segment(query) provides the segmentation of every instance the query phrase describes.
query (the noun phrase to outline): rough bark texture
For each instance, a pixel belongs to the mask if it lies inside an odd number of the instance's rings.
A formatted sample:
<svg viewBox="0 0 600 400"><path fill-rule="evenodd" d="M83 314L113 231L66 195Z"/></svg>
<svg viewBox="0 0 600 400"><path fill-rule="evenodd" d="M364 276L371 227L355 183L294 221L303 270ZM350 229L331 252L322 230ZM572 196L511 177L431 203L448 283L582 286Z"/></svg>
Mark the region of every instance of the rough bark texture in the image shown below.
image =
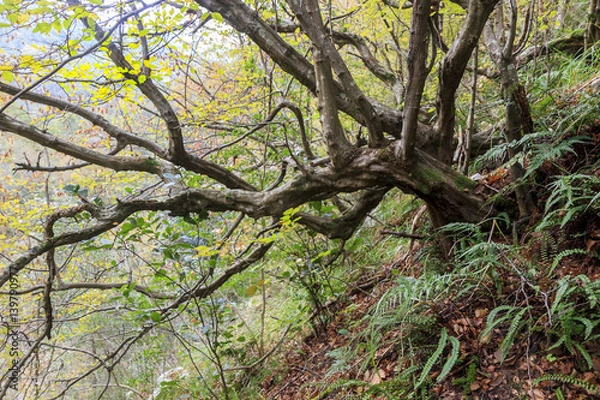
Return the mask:
<svg viewBox="0 0 600 400"><path fill-rule="evenodd" d="M505 104L505 134L509 143L516 143L526 134L533 132L533 123L525 90L519 81L514 57L512 52L515 35L516 7L511 7L511 24L508 37L502 48L499 38L505 36L503 31L495 31L492 24L488 25L484 35L486 44L492 59L496 65L500 74L503 97ZM515 190L520 216L527 219L536 208L528 186L523 184L517 184ZM510 168L512 179L518 181L525 175L524 167L520 162L514 161ZM522 150L522 146L509 146L508 154L511 159Z"/></svg>
<svg viewBox="0 0 600 400"><path fill-rule="evenodd" d="M439 81L437 101L438 115L436 126L440 140L437 155L438 159L448 164L452 161L453 150L453 144L455 128L455 101L456 91L459 85L473 50L477 44L482 31L498 0L472 0L468 3L466 19L457 37L442 62L439 74Z"/></svg>
<svg viewBox="0 0 600 400"><path fill-rule="evenodd" d="M404 162L408 162L413 158L415 145L418 122L418 116L421 105L421 99L426 79L429 71L426 66L429 37L429 27L428 23L431 5L431 0L417 0L413 5L410 34L410 45L407 63L408 67L408 79L405 98L402 137L402 148L403 152L402 157Z"/></svg>
<svg viewBox="0 0 600 400"><path fill-rule="evenodd" d="M600 41L600 0L590 0L590 7L588 19L588 25L586 31L586 48L599 41Z"/></svg>

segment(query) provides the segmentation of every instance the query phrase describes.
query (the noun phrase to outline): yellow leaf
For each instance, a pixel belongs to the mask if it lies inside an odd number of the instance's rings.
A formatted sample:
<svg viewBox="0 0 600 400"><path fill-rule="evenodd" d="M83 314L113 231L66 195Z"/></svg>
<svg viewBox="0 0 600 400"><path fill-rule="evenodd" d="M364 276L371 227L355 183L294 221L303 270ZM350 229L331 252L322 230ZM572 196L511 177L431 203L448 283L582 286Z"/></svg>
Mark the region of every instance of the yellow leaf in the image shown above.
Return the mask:
<svg viewBox="0 0 600 400"><path fill-rule="evenodd" d="M254 285L252 285L246 289L246 294L250 296L254 295L258 289L258 286Z"/></svg>
<svg viewBox="0 0 600 400"><path fill-rule="evenodd" d="M1 74L2 80L8 83L10 83L14 80L14 76L12 72L10 71L3 71Z"/></svg>

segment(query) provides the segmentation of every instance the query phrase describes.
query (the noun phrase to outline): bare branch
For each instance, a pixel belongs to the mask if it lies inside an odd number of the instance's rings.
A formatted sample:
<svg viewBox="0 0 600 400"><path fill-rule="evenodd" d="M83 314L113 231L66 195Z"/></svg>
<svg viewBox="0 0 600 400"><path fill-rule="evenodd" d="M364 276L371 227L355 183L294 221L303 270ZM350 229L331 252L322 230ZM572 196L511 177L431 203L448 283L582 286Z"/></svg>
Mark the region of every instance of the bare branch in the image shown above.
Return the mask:
<svg viewBox="0 0 600 400"><path fill-rule="evenodd" d="M127 285L131 285L131 282L113 283L85 282L79 282L77 283L64 283L51 287L51 292L58 292L81 289L109 290L120 289ZM176 295L172 294L154 292L147 287L137 284L131 287L133 291L143 294L149 298L158 299L172 299L176 298ZM46 287L42 285L37 285L22 290L18 290L15 294L20 295L37 292L42 290ZM6 295L10 294L7 292L0 292L0 294Z"/></svg>
<svg viewBox="0 0 600 400"><path fill-rule="evenodd" d="M292 111L296 117L298 122L303 149L308 159L311 160L315 158L310 146L303 117L300 108L291 102L286 100L279 103L269 114L264 121L259 124L231 142L217 146L204 153L201 157L205 157L211 154L232 146L240 142L254 133L271 123L277 114L282 110L286 108Z"/></svg>
<svg viewBox="0 0 600 400"><path fill-rule="evenodd" d="M369 131L369 143L370 147L381 147L385 142L383 135L383 128L380 120L371 103L360 89L356 83L344 61L332 42L326 36L318 4L315 0L311 0L302 2L295 0L289 0L288 2L294 11L304 31L309 37L314 45L324 54L340 81L344 92L349 98L362 115Z"/></svg>
<svg viewBox="0 0 600 400"><path fill-rule="evenodd" d="M315 231L325 235L331 239L339 238L346 240L350 238L357 228L364 220L368 213L374 209L381 201L390 188L384 188L382 189L366 191L352 208L338 218L333 218L316 216L304 213L297 214L300 218L297 222Z"/></svg>
<svg viewBox="0 0 600 400"><path fill-rule="evenodd" d="M124 146L129 144L138 146L151 152L161 158L166 159L168 154L166 150L157 145L153 142L140 137L124 130L112 124L102 116L87 109L66 101L29 91L20 95L21 99L33 102L39 104L47 105L79 116L96 126L101 128L109 135L118 141L120 145ZM0 91L15 96L23 90L1 82L0 83Z"/></svg>
<svg viewBox="0 0 600 400"><path fill-rule="evenodd" d="M451 162L453 150L452 146L455 124L455 95L473 50L477 44L482 31L489 17L499 0L470 0L468 4L467 15L458 35L442 62L439 74L439 82L437 99L438 117L436 128L440 136L440 144L437 158L447 163Z"/></svg>
<svg viewBox="0 0 600 400"><path fill-rule="evenodd" d="M81 160L117 171L142 171L154 174L160 174L164 171L173 169L169 164L152 157L125 157L108 155L102 154L79 145L73 144L48 133L34 126L23 123L5 114L0 114L0 130L10 132L33 141L41 145L63 153Z"/></svg>

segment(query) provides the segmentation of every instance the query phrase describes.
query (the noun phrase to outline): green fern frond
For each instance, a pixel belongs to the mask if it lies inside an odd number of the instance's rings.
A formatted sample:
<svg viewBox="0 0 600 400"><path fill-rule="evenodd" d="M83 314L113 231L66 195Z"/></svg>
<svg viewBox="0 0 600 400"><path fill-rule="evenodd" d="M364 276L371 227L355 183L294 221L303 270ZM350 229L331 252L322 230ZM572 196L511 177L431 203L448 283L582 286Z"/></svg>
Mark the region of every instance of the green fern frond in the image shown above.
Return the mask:
<svg viewBox="0 0 600 400"><path fill-rule="evenodd" d="M579 281L582 289L586 297L590 304L590 307L593 308L600 302L600 280L596 280L592 281L587 275L581 274L574 278L574 281Z"/></svg>
<svg viewBox="0 0 600 400"><path fill-rule="evenodd" d="M488 336L494 328L505 321L509 319L512 312L518 308L513 306L507 305L503 305L493 309L489 314L486 323L486 327L480 334L481 338ZM498 319L495 318L502 311L508 312L503 316Z"/></svg>
<svg viewBox="0 0 600 400"><path fill-rule="evenodd" d="M500 348L502 355L500 362L502 363L506 357L508 353L514 344L518 332L521 327L523 322L522 320L524 315L531 307L527 307L520 310L514 317L511 322L511 324L505 337L501 343Z"/></svg>
<svg viewBox="0 0 600 400"><path fill-rule="evenodd" d="M560 309L564 308L561 303L561 301L566 294L571 294L576 288L570 285L570 277L567 276L558 281L558 288L556 291L556 295L554 295L554 300L550 309L550 314L554 316L561 305Z"/></svg>
<svg viewBox="0 0 600 400"><path fill-rule="evenodd" d="M441 332L441 335L436 349L426 362L424 366L418 381L415 386L415 389L419 388L425 381L428 377L429 373L441 355L446 345L448 340L448 336L447 332L444 327Z"/></svg>
<svg viewBox="0 0 600 400"><path fill-rule="evenodd" d="M577 349L580 354L585 360L589 369L592 370L593 368L593 361L591 356L587 350L578 342L572 342L573 346Z"/></svg>
<svg viewBox="0 0 600 400"><path fill-rule="evenodd" d="M440 374L437 378L437 382L441 382L451 371L454 366L458 360L460 347L460 342L456 337L450 336L448 339L452 347L449 355L446 361L443 366Z"/></svg>
<svg viewBox="0 0 600 400"><path fill-rule="evenodd" d="M421 367L418 365L412 365L403 370L397 377L396 380L398 380L402 382L406 382L410 379L411 375L418 371Z"/></svg>
<svg viewBox="0 0 600 400"><path fill-rule="evenodd" d="M546 264L551 262L551 258L554 259L558 250L558 244L556 240L549 231L543 231L542 242L541 249L540 247L541 259L542 263Z"/></svg>
<svg viewBox="0 0 600 400"><path fill-rule="evenodd" d="M594 329L599 322L600 324L600 320L596 320L594 324L590 319L580 316L573 316L570 320L578 322L584 326L584 337L583 339L584 341L589 339Z"/></svg>
<svg viewBox="0 0 600 400"><path fill-rule="evenodd" d="M547 275L551 276L554 270L558 265L563 258L568 257L574 254L583 254L583 255L587 254L586 250L582 249L566 249L562 251L555 257L551 267Z"/></svg>
<svg viewBox="0 0 600 400"><path fill-rule="evenodd" d="M549 375L544 375L534 380L531 386L534 386L541 382L546 381L556 381L573 385L581 387L588 391L597 395L600 395L600 387L583 380L567 375L555 374L547 374Z"/></svg>

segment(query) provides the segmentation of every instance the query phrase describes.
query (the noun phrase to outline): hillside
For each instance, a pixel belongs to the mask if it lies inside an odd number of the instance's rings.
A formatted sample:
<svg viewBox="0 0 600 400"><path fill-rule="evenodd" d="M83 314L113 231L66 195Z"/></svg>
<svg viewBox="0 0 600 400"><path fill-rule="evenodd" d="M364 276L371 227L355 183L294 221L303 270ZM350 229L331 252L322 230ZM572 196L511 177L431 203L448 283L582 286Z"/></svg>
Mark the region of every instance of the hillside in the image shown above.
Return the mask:
<svg viewBox="0 0 600 400"><path fill-rule="evenodd" d="M184 399L583 399L600 397L600 26L600 0L562 2L509 0L398 1L392 0L177 0L5 1L0 3L0 321L5 340L0 342L0 400L110 399L167 400Z"/></svg>

